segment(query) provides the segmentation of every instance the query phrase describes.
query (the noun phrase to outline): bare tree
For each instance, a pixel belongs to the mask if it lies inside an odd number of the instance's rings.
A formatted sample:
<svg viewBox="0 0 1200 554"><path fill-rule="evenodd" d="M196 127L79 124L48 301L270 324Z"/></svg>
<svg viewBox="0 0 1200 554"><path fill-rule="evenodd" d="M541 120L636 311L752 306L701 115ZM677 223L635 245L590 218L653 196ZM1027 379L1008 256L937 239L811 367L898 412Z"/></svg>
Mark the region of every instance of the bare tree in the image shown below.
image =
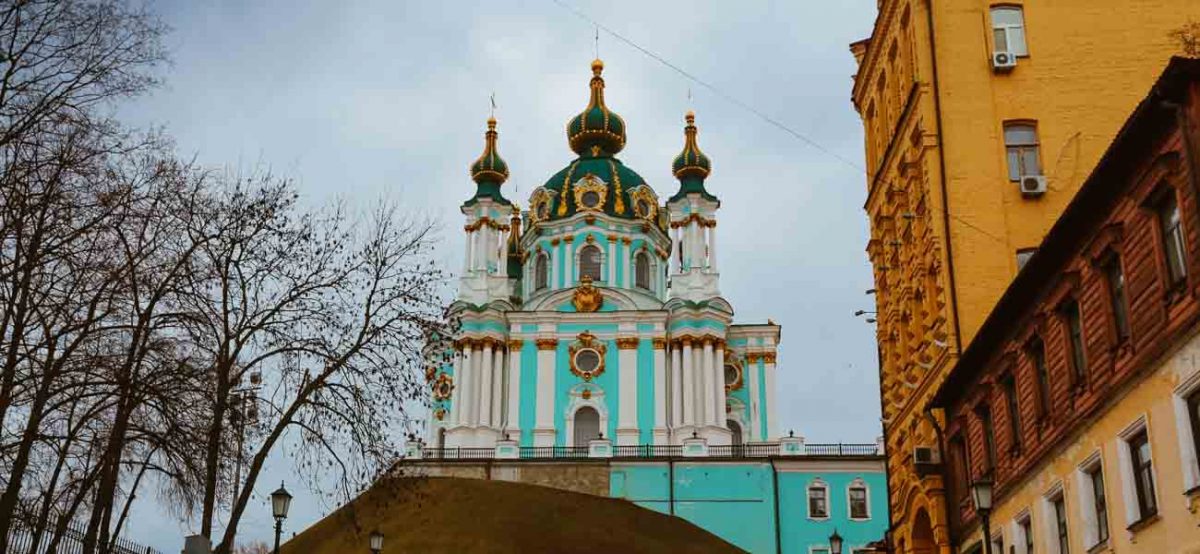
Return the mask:
<svg viewBox="0 0 1200 554"><path fill-rule="evenodd" d="M1193 57L1200 57L1200 22L1190 21L1180 28L1170 32L1169 36L1179 44L1181 53L1186 56Z"/></svg>

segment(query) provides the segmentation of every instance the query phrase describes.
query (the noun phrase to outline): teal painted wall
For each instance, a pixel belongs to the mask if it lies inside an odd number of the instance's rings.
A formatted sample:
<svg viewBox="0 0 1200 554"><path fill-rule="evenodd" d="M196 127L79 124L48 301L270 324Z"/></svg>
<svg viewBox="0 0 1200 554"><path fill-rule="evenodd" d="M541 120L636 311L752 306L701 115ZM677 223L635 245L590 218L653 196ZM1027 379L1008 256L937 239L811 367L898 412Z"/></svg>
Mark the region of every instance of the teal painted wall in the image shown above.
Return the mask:
<svg viewBox="0 0 1200 554"><path fill-rule="evenodd" d="M638 342L637 355L637 372L636 376L637 386L637 423L639 430L639 444L653 444L654 408L655 391L653 356L653 344L651 340L642 340Z"/></svg>
<svg viewBox="0 0 1200 554"><path fill-rule="evenodd" d="M533 446L533 430L536 426L537 362L537 349L535 340L528 340L523 342L520 358L521 371L520 378L520 407L518 416L521 433L519 440L522 446Z"/></svg>
<svg viewBox="0 0 1200 554"><path fill-rule="evenodd" d="M879 471L860 473L845 472L809 473L781 471L777 474L779 495L779 531L780 551L785 553L808 554L811 546L828 544L828 538L835 528L846 539L844 553L851 554L852 549L882 538L887 527L886 492L883 473ZM776 553L775 487L770 462L675 462L674 467L674 514L698 525L739 547L753 553ZM610 478L610 496L629 500L644 507L671 514L670 467L667 462L612 464ZM830 488L830 519L818 521L808 519L806 513L806 491L808 483L819 476ZM851 521L847 514L846 488L858 476L868 484L871 518L864 521Z"/></svg>

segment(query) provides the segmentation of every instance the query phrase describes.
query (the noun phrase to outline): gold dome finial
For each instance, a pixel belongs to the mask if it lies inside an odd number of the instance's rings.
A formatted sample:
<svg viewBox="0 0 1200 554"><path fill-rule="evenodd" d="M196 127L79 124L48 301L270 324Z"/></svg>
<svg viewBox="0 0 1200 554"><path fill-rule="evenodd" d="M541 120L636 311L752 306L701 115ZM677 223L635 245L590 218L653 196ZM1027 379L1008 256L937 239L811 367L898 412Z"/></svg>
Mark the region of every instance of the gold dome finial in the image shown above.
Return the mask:
<svg viewBox="0 0 1200 554"><path fill-rule="evenodd" d="M603 70L604 65L603 61L598 58L592 61L591 68L595 77L600 75Z"/></svg>
<svg viewBox="0 0 1200 554"><path fill-rule="evenodd" d="M493 116L492 116L488 118L487 122L488 130L490 131L494 131L497 124L497 119Z"/></svg>
<svg viewBox="0 0 1200 554"><path fill-rule="evenodd" d="M688 110L685 115L685 120L688 125L694 125L695 114L692 110Z"/></svg>

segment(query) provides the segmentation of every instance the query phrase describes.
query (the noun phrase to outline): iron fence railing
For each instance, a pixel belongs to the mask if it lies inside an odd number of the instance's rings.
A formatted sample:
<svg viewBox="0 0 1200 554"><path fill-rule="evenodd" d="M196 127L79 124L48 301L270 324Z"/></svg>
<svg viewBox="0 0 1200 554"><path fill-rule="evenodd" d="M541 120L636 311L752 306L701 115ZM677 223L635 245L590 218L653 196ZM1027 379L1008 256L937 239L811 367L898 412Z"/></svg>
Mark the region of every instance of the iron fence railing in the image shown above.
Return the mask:
<svg viewBox="0 0 1200 554"><path fill-rule="evenodd" d="M777 456L788 457L821 456L873 456L881 454L878 445L873 443L815 443L803 445L798 452L782 452L779 443L746 443L730 445L715 445L707 447L707 457L734 458L760 458ZM680 445L616 445L611 447L611 455L601 457L622 458L657 458L682 457L684 448ZM537 447L522 446L518 448L516 457L520 459L585 459L590 457L589 447L567 447L563 446ZM468 460L497 458L495 448L477 448L456 447L444 448L426 447L421 450L421 459Z"/></svg>
<svg viewBox="0 0 1200 554"><path fill-rule="evenodd" d="M17 517L10 529L7 539L8 552L15 554L52 554L51 547L54 554L83 554L83 545L84 531L73 522L65 524L58 520L47 522L40 526L35 525L33 518ZM122 537L118 537L112 540L111 554L162 554L155 549L141 545ZM53 539L57 531L61 529L61 535L56 546Z"/></svg>

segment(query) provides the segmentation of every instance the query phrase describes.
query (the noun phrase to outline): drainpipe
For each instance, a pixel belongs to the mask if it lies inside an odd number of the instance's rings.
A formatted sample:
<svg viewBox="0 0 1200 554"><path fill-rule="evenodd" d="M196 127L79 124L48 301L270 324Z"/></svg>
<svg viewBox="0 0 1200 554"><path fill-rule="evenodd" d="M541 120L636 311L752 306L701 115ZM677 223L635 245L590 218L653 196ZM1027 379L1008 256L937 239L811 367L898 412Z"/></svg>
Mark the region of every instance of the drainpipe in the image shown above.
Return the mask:
<svg viewBox="0 0 1200 554"><path fill-rule="evenodd" d="M675 486L674 475L674 457L668 457L668 466L669 488L668 492L669 510L669 514L673 516L675 515L675 507L674 505L675 501L674 490Z"/></svg>
<svg viewBox="0 0 1200 554"><path fill-rule="evenodd" d="M940 188L943 200L942 215L945 234L946 265L949 276L948 280L951 308L954 318L955 348L956 354L961 352L962 346L962 337L960 328L956 281L950 232L950 220L945 148L947 143L944 136L943 127L943 118L940 103L940 82L938 74L938 69L936 43L936 32L934 27L933 6L933 0L926 0L927 15L931 60L934 102L938 140L938 146L940 173Z"/></svg>
<svg viewBox="0 0 1200 554"><path fill-rule="evenodd" d="M944 433L937 420L934 416L932 407L926 407L923 413L924 416L934 428L939 452L942 461L940 470L944 485L948 482L946 453L947 451ZM949 501L947 500L946 513L942 515L946 518L946 525L951 544L954 544L954 536L956 531L951 524L953 520L949 516ZM985 537L988 541L991 537Z"/></svg>
<svg viewBox="0 0 1200 554"><path fill-rule="evenodd" d="M781 545L781 529L778 472L775 457L771 457L770 462L772 473L773 496L774 524L776 553L779 554L782 552Z"/></svg>

